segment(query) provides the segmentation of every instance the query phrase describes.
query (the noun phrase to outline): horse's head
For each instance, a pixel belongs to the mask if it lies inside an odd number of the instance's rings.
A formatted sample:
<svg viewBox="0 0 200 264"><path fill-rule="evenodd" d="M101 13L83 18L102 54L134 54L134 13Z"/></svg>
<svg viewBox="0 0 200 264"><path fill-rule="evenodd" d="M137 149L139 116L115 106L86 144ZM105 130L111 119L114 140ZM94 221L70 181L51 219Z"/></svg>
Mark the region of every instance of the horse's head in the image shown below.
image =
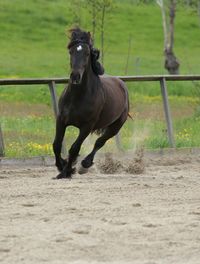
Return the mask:
<svg viewBox="0 0 200 264"><path fill-rule="evenodd" d="M71 33L70 42L68 46L69 51L70 55L70 61L71 71L70 80L72 84L80 84L82 80L83 75L89 64L90 63L95 74L99 75L104 73L102 72L104 72L103 68L97 60L99 59L99 51L93 48L92 44L92 40L90 32L85 32L78 28L75 28L70 31Z"/></svg>
<svg viewBox="0 0 200 264"><path fill-rule="evenodd" d="M85 32L79 29L80 28L76 28L71 30L71 41L68 46L70 56L70 60L71 72L70 79L72 84L80 84L82 80L83 74L88 66L88 65L90 61L90 50L92 43L91 36L89 32Z"/></svg>
<svg viewBox="0 0 200 264"><path fill-rule="evenodd" d="M83 74L87 67L89 62L90 54L90 50L88 45L86 44L80 43L70 48L70 58L71 72L70 79L72 84L79 84L81 83Z"/></svg>

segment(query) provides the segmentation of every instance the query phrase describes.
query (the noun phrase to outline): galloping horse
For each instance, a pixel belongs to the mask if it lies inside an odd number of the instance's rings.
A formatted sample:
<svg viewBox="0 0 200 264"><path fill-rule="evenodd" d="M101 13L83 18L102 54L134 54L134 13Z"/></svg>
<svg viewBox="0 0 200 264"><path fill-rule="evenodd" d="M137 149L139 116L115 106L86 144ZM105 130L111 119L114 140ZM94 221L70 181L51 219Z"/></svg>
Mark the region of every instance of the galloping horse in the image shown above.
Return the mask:
<svg viewBox="0 0 200 264"><path fill-rule="evenodd" d="M89 155L81 161L81 165L82 167L79 172L80 173L86 172L93 164L93 160L96 153L106 142L109 139L117 134L125 122L128 116L129 108L128 91L123 81L115 77L101 76L105 72L99 61L99 51L93 47L92 39L90 33L77 28L70 30L71 34L70 42L68 46L70 57L71 74L69 84L64 90L59 100L59 112L56 123L56 133L53 145L54 152L56 161L56 165L60 173L56 178L70 178L75 171L74 164L79 154L80 149L83 142L89 134L96 131L101 135L96 141L93 149ZM67 160L64 160L61 156L61 150L63 138L65 133L66 127L71 125L79 128L79 134L77 138L70 148Z"/></svg>

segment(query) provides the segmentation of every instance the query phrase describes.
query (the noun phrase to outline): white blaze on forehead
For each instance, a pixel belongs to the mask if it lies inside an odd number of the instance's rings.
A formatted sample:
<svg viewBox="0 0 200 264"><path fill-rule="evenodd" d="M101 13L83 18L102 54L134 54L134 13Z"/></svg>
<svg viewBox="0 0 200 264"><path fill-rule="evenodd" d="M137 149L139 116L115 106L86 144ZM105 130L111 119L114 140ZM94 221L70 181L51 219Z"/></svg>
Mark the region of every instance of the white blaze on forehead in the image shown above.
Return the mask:
<svg viewBox="0 0 200 264"><path fill-rule="evenodd" d="M80 44L77 48L77 51L81 51L82 50L82 46Z"/></svg>

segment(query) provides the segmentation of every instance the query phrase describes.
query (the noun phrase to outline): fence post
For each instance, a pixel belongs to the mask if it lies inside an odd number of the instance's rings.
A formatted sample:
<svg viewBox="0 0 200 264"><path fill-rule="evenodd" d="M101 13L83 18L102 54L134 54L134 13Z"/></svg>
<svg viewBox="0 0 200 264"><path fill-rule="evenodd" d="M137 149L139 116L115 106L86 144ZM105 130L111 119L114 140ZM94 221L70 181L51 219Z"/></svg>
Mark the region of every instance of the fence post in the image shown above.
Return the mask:
<svg viewBox="0 0 200 264"><path fill-rule="evenodd" d="M121 139L120 132L118 132L118 133L115 137L115 141L117 148L119 151L123 151L122 144L121 143Z"/></svg>
<svg viewBox="0 0 200 264"><path fill-rule="evenodd" d="M3 135L1 127L1 123L0 126L0 157L4 157L5 155L5 151L4 144Z"/></svg>
<svg viewBox="0 0 200 264"><path fill-rule="evenodd" d="M58 105L58 101L56 92L56 88L55 81L51 81L49 84L49 88L51 96L53 108L54 110L55 119L56 119L59 113ZM62 147L62 151L61 151L64 157L66 157L66 148L64 143L65 139L63 139Z"/></svg>
<svg viewBox="0 0 200 264"><path fill-rule="evenodd" d="M51 81L49 84L49 88L51 96L53 108L55 116L55 118L57 118L59 110L58 109L58 101L56 91L56 86L54 81Z"/></svg>
<svg viewBox="0 0 200 264"><path fill-rule="evenodd" d="M167 130L168 136L170 147L175 147L175 143L173 129L173 125L171 115L170 108L168 100L168 95L167 90L166 79L164 78L163 77L160 81L161 92L162 96L164 109L166 122L167 124Z"/></svg>

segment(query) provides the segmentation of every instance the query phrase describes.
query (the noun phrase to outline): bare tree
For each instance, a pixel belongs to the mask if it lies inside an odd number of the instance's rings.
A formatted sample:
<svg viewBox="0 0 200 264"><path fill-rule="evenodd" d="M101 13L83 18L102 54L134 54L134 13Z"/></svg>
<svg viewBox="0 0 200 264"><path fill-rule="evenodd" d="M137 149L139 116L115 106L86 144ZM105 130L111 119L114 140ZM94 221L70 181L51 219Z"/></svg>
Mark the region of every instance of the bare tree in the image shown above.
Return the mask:
<svg viewBox="0 0 200 264"><path fill-rule="evenodd" d="M82 22L82 18L81 14L82 14L83 1L81 0L70 0L70 8L69 8L72 14L72 21L71 21L74 25L79 26L81 26Z"/></svg>
<svg viewBox="0 0 200 264"><path fill-rule="evenodd" d="M101 14L100 23L100 28L101 44L101 59L102 65L104 62L104 44L105 32L105 28L106 14L112 10L113 6L113 0L99 0L99 9Z"/></svg>
<svg viewBox="0 0 200 264"><path fill-rule="evenodd" d="M178 60L175 55L173 50L174 48L174 23L176 11L176 0L169 0L169 23L167 23L165 8L163 1L164 0L156 0L157 4L160 6L162 14L163 27L164 37L164 47L165 63L165 67L171 75L172 74L179 74L179 67L180 65Z"/></svg>
<svg viewBox="0 0 200 264"><path fill-rule="evenodd" d="M99 5L100 6L99 0L86 0L86 4L88 9L91 16L92 32L93 41L95 41L95 35L97 26L98 24L100 7L99 9Z"/></svg>
<svg viewBox="0 0 200 264"><path fill-rule="evenodd" d="M104 41L105 25L105 16L106 6L104 2L103 0L101 8L102 9L101 20L101 26L100 24L101 30L100 28L101 34L101 60L103 65L104 63Z"/></svg>
<svg viewBox="0 0 200 264"><path fill-rule="evenodd" d="M95 41L95 37L97 30L100 35L101 46L100 51L101 49L101 59L102 65L104 62L104 48L105 30L105 26L107 21L109 17L108 15L113 8L114 4L114 0L69 0L70 2L70 7L72 14L72 22L75 26L79 26L79 27L83 26L83 20L81 15L82 15L83 8L86 8L91 16L91 24L93 41Z"/></svg>
<svg viewBox="0 0 200 264"><path fill-rule="evenodd" d="M125 76L127 74L128 70L129 63L130 57L131 48L132 42L132 38L131 34L129 35L128 48L127 59L125 67Z"/></svg>
<svg viewBox="0 0 200 264"><path fill-rule="evenodd" d="M93 40L95 40L95 35L97 31L98 30L100 34L101 48L101 59L103 65L104 59L104 46L105 32L105 28L106 22L108 18L107 14L111 11L114 5L114 0L85 0L85 5L89 12L91 16L92 32Z"/></svg>

